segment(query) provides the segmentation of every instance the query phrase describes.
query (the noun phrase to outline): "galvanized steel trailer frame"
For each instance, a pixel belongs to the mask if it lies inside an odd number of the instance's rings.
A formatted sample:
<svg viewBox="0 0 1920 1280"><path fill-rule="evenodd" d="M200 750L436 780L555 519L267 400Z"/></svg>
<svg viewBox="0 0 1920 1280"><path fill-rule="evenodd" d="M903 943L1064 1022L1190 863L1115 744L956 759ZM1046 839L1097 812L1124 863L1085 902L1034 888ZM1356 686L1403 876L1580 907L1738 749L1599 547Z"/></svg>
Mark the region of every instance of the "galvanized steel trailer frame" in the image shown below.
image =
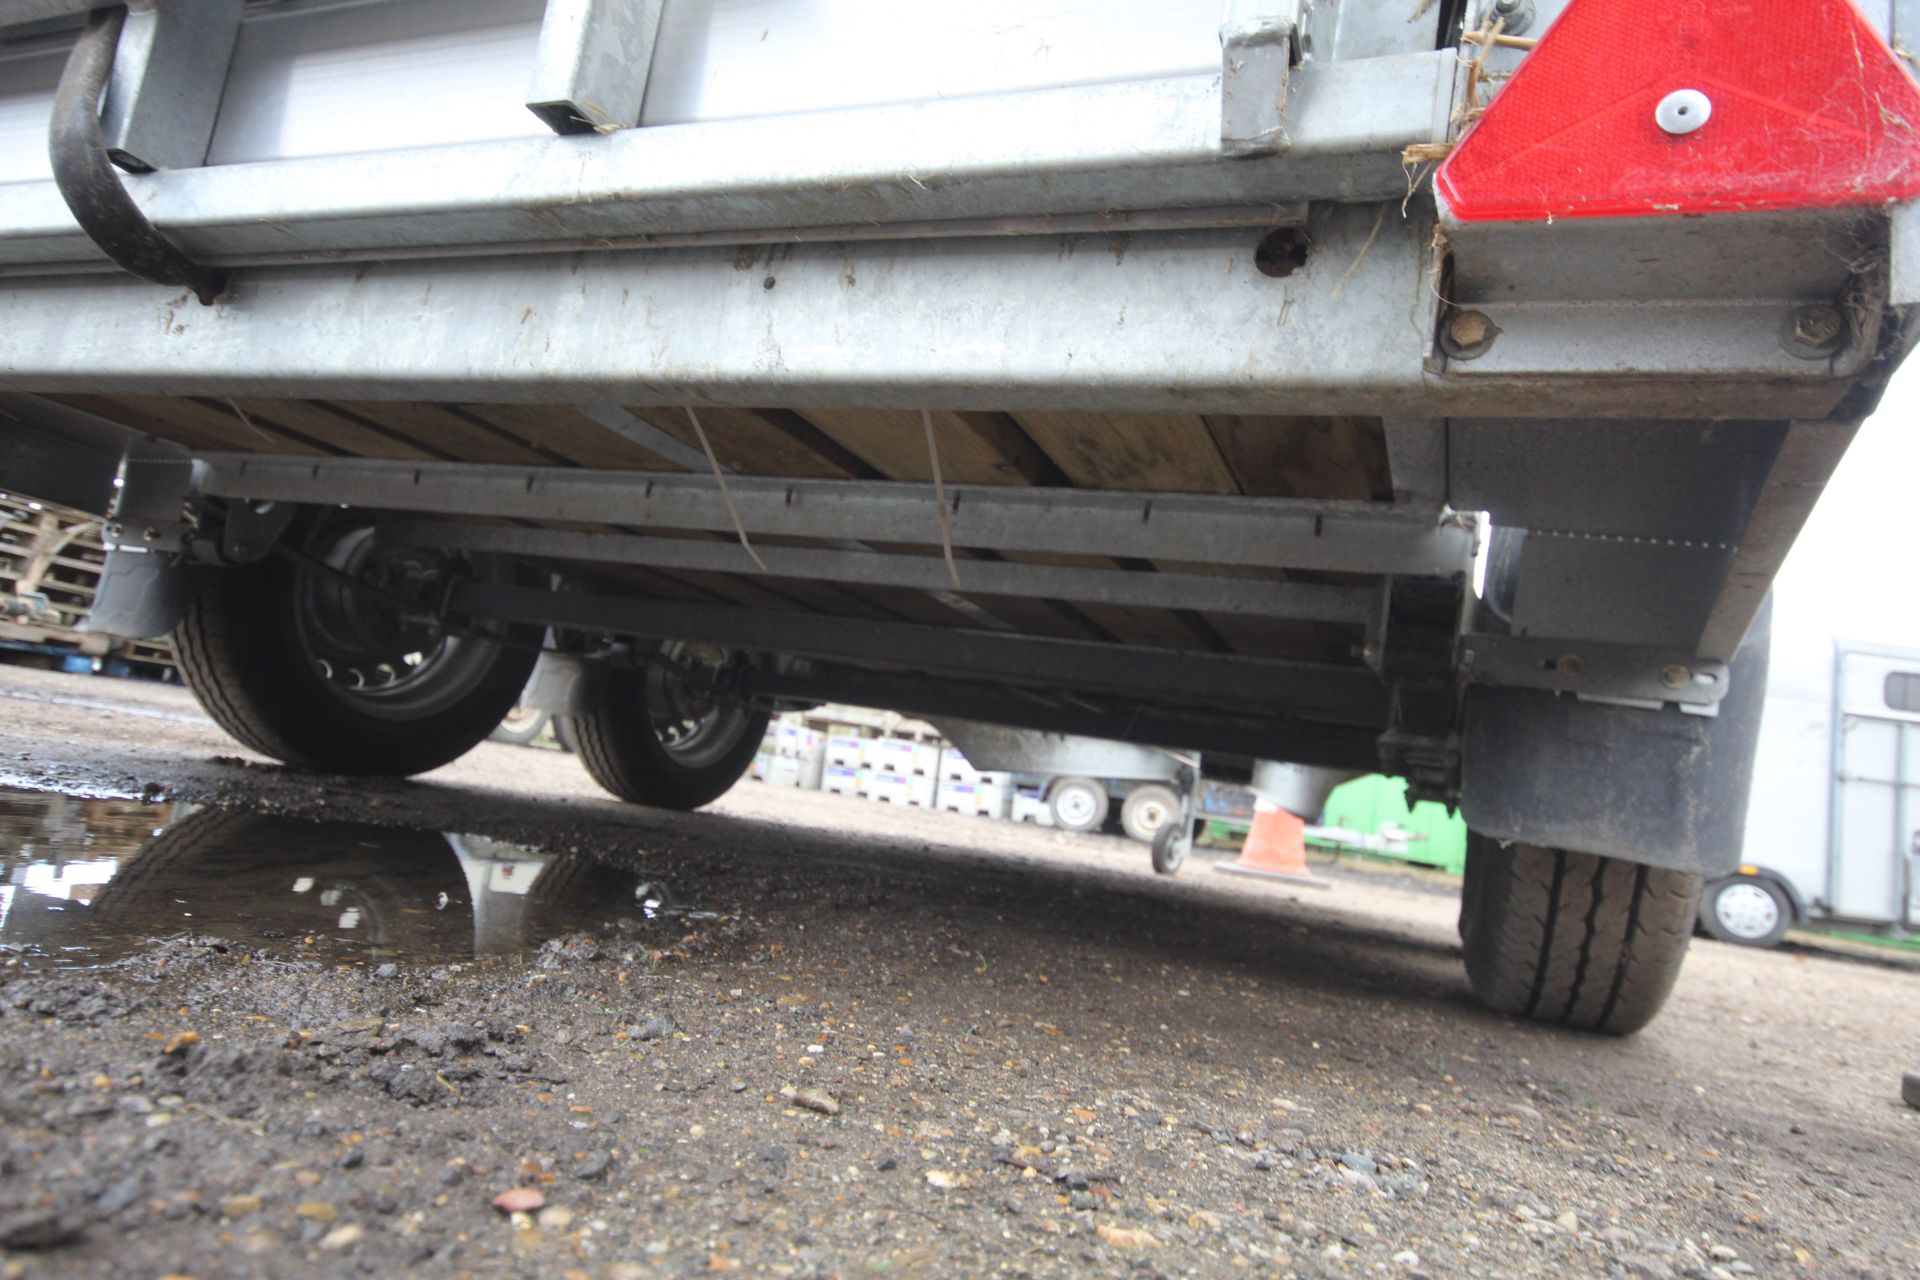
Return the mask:
<svg viewBox="0 0 1920 1280"><path fill-rule="evenodd" d="M1039 33L1106 31L1022 66L936 5L853 28L831 13L764 51L774 0L490 0L474 4L199 0L136 6L113 36L77 36L73 0L0 0L0 483L117 513L123 572L144 556L151 625L185 589L155 567L182 557L244 563L273 531L262 504L348 504L379 511L393 534L575 570L627 566L921 591L970 620L957 628L656 600L605 586L550 594L468 583L448 598L464 614L645 637L704 638L782 656L761 674L765 697L833 697L1346 768L1386 766L1463 805L1479 830L1706 871L1726 863L1739 837L1673 788L1625 812L1556 793L1631 739L1641 768L1688 780L1697 757L1735 761L1697 786L1744 790L1740 660L1773 573L1852 432L1907 349L1920 231L1907 208L1518 226L1457 223L1416 186L1421 156L1453 139L1469 81L1484 95L1522 54L1461 45L1495 0L1440 0L1410 23L1402 0L1062 3L1029 15ZM702 474L344 458L276 426L261 453L172 443L72 396L175 396L213 407L247 396L567 406L663 461L698 473L707 457L644 410L689 405L1164 414L1362 415L1381 422L1390 502L949 486L944 521L923 484L730 476L727 506ZM967 593L1352 626L1361 638L1347 661L1304 662L1022 634ZM92 37L107 50L99 107L42 162L27 146L67 49ZM470 110L366 113L364 67L413 49L411 101L444 96ZM1882 2L1866 12L1889 40L1920 29L1914 5ZM753 551L685 535L735 532L808 542ZM931 93L895 75L883 61L907 48L922 58ZM1546 27L1563 0L1531 0L1498 13ZM487 73L505 65L527 86L506 112ZM1466 589L1489 526L1493 545L1484 596ZM924 551L946 538L969 554L950 568Z"/></svg>

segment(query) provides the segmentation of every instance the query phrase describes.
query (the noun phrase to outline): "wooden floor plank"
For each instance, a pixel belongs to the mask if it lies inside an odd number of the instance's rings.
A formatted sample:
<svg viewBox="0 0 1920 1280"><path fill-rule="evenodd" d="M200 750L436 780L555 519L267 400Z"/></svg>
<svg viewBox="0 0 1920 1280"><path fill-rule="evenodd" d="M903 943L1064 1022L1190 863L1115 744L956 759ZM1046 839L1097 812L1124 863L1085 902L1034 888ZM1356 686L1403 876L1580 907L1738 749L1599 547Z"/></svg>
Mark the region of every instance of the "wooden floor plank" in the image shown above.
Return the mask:
<svg viewBox="0 0 1920 1280"><path fill-rule="evenodd" d="M221 451L265 452L323 457L328 451L263 424L250 424L229 406L213 409L199 402L178 397L121 394L108 396L60 396L52 398L140 430L198 448Z"/></svg>
<svg viewBox="0 0 1920 1280"><path fill-rule="evenodd" d="M256 422L285 426L309 438L329 444L352 456L403 461L442 460L448 457L381 430L318 401L252 398L235 398L234 403Z"/></svg>
<svg viewBox="0 0 1920 1280"><path fill-rule="evenodd" d="M1390 500L1393 494L1383 426L1378 418L1210 415L1204 420L1241 491L1251 495L1336 500Z"/></svg>
<svg viewBox="0 0 1920 1280"><path fill-rule="evenodd" d="M1032 485L1055 482L1062 477L1044 453L1006 414L942 412L931 414L944 482L952 484ZM857 409L807 410L804 417L884 476L895 480L924 483L933 479L922 414L912 411Z"/></svg>
<svg viewBox="0 0 1920 1280"><path fill-rule="evenodd" d="M700 425L723 467L745 474L802 478L852 478L873 474L869 467L798 415L727 407L699 406ZM635 407L628 409L690 447L699 448L699 440L683 408Z"/></svg>
<svg viewBox="0 0 1920 1280"><path fill-rule="evenodd" d="M639 444L622 437L568 406L520 404L463 404L456 407L468 415L483 420L529 446L555 453L578 465L595 468L674 471L682 468Z"/></svg>
<svg viewBox="0 0 1920 1280"><path fill-rule="evenodd" d="M1015 415L1019 424L1079 488L1200 493L1234 493L1235 481L1204 420L1195 415L1161 414L1106 414L1082 412L1028 411Z"/></svg>
<svg viewBox="0 0 1920 1280"><path fill-rule="evenodd" d="M418 402L384 401L335 401L345 411L376 424L423 447L467 462L518 465L553 465L554 458L503 435L498 430L469 419L442 406Z"/></svg>

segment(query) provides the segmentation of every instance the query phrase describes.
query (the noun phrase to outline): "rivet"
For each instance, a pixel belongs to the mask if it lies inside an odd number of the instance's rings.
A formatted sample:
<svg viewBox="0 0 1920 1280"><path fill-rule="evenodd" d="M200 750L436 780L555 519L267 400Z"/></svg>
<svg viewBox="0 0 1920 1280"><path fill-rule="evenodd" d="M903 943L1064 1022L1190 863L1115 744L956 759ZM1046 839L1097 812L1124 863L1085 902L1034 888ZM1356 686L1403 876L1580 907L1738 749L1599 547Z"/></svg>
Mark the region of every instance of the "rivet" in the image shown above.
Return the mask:
<svg viewBox="0 0 1920 1280"><path fill-rule="evenodd" d="M1669 135L1683 136L1696 131L1708 123L1712 112L1712 103L1704 93L1695 89L1677 89L1664 96L1656 107L1655 118L1657 126Z"/></svg>

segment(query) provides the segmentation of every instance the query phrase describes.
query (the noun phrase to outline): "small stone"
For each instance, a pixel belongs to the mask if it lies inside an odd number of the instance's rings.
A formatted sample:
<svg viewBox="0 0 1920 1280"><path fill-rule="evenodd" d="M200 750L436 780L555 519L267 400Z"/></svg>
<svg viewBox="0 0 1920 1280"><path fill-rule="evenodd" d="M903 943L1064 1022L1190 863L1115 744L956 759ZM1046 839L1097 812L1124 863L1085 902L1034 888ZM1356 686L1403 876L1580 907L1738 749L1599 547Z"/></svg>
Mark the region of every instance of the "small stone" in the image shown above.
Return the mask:
<svg viewBox="0 0 1920 1280"><path fill-rule="evenodd" d="M754 1214L744 1206L737 1206L729 1212L729 1220L733 1225L743 1227L752 1225L756 1220Z"/></svg>
<svg viewBox="0 0 1920 1280"><path fill-rule="evenodd" d="M1410 1250L1403 1250L1392 1255L1392 1261L1397 1265L1410 1270L1418 1268L1420 1264L1420 1257L1417 1252Z"/></svg>
<svg viewBox="0 0 1920 1280"><path fill-rule="evenodd" d="M1011 1216L1019 1216L1022 1212L1022 1207L1018 1201L1010 1197L1002 1200L999 1205L1000 1211Z"/></svg>
<svg viewBox="0 0 1920 1280"><path fill-rule="evenodd" d="M800 1088L793 1093L792 1100L796 1106L828 1116L837 1115L841 1110L841 1105L832 1095L822 1090L811 1088Z"/></svg>
<svg viewBox="0 0 1920 1280"><path fill-rule="evenodd" d="M1578 1234L1581 1225L1577 1214L1570 1209L1557 1216L1554 1220L1557 1227L1569 1234Z"/></svg>
<svg viewBox="0 0 1920 1280"><path fill-rule="evenodd" d="M262 1198L256 1195L246 1194L225 1197L221 1202L221 1211L228 1219L239 1219L259 1211L262 1206Z"/></svg>
<svg viewBox="0 0 1920 1280"><path fill-rule="evenodd" d="M140 1176L136 1174L127 1177L116 1183L95 1199L95 1207L102 1216L111 1216L119 1213L133 1203L139 1196L143 1186Z"/></svg>
<svg viewBox="0 0 1920 1280"><path fill-rule="evenodd" d="M747 1082L739 1079L731 1080L728 1086L730 1092L736 1093L742 1093L746 1091L748 1087Z"/></svg>
<svg viewBox="0 0 1920 1280"><path fill-rule="evenodd" d="M1160 1240L1144 1229L1113 1226L1103 1222L1096 1225L1096 1232L1103 1241L1117 1248L1133 1250L1158 1248L1163 1247Z"/></svg>
<svg viewBox="0 0 1920 1280"><path fill-rule="evenodd" d="M1364 1154L1353 1152L1348 1152L1340 1156L1340 1163L1349 1169L1368 1175L1375 1175L1378 1170L1377 1162Z"/></svg>
<svg viewBox="0 0 1920 1280"><path fill-rule="evenodd" d="M568 1229L574 1220L574 1213L564 1206L547 1206L539 1212L536 1218L537 1225L543 1230L559 1232Z"/></svg>
<svg viewBox="0 0 1920 1280"><path fill-rule="evenodd" d="M393 963L384 963L377 967L373 975L379 979L393 979L397 974L397 965Z"/></svg>
<svg viewBox="0 0 1920 1280"><path fill-rule="evenodd" d="M438 1177L440 1184L447 1187L454 1187L460 1185L464 1180L465 1175L463 1167L457 1165L449 1165L442 1170Z"/></svg>
<svg viewBox="0 0 1920 1280"><path fill-rule="evenodd" d="M876 1171L885 1172L891 1171L897 1167L897 1161L895 1157L890 1154L881 1158L875 1165Z"/></svg>
<svg viewBox="0 0 1920 1280"><path fill-rule="evenodd" d="M1709 1248L1709 1257L1713 1260L1719 1262L1731 1262L1738 1260L1738 1254L1736 1250L1723 1244L1715 1244Z"/></svg>
<svg viewBox="0 0 1920 1280"><path fill-rule="evenodd" d="M1643 1255L1620 1255L1617 1261L1624 1275L1635 1280L1675 1280L1675 1273L1671 1267L1659 1259Z"/></svg>
<svg viewBox="0 0 1920 1280"><path fill-rule="evenodd" d="M358 1168L364 1164L365 1158L364 1151L357 1146L350 1149L341 1156L336 1163L338 1167L344 1170L349 1170Z"/></svg>
<svg viewBox="0 0 1920 1280"><path fill-rule="evenodd" d="M1069 1198L1069 1206L1071 1210L1088 1212L1100 1210L1101 1206L1099 1199L1088 1192L1071 1192Z"/></svg>
<svg viewBox="0 0 1920 1280"><path fill-rule="evenodd" d="M605 1280L652 1280L656 1273L643 1265L626 1262L615 1262L608 1265L605 1272Z"/></svg>
<svg viewBox="0 0 1920 1280"><path fill-rule="evenodd" d="M669 1039L681 1029L670 1015L657 1015L648 1019L640 1026L637 1036L638 1040L647 1041Z"/></svg>
<svg viewBox="0 0 1920 1280"><path fill-rule="evenodd" d="M328 1251L336 1251L348 1248L363 1239L366 1233L363 1228L355 1224L344 1224L326 1233L319 1242L319 1248Z"/></svg>
<svg viewBox="0 0 1920 1280"><path fill-rule="evenodd" d="M544 1195L535 1187L515 1187L497 1194L491 1201L492 1207L505 1214L522 1213L531 1213L540 1209L545 1205Z"/></svg>
<svg viewBox="0 0 1920 1280"><path fill-rule="evenodd" d="M610 1152L602 1150L588 1153L573 1164L571 1170L572 1176L583 1181L595 1181L605 1176L611 1166L613 1158Z"/></svg>
<svg viewBox="0 0 1920 1280"><path fill-rule="evenodd" d="M970 1181L964 1175L945 1170L932 1169L925 1172L925 1180L936 1189L947 1190L961 1189L970 1185Z"/></svg>
<svg viewBox="0 0 1920 1280"><path fill-rule="evenodd" d="M71 1243L79 1238L84 1225L79 1218L49 1210L29 1210L0 1217L0 1248L24 1250L50 1249Z"/></svg>
<svg viewBox="0 0 1920 1280"><path fill-rule="evenodd" d="M1920 1109L1920 1071L1909 1071L1902 1074L1901 1095L1904 1102L1910 1107Z"/></svg>
<svg viewBox="0 0 1920 1280"><path fill-rule="evenodd" d="M338 1210L332 1203L317 1201L307 1201L299 1204L296 1209L297 1215L318 1222L334 1222L338 1217Z"/></svg>
<svg viewBox="0 0 1920 1280"><path fill-rule="evenodd" d="M1512 1103L1501 1107L1501 1114L1513 1121L1536 1125L1541 1124L1544 1119L1541 1112L1528 1104Z"/></svg>

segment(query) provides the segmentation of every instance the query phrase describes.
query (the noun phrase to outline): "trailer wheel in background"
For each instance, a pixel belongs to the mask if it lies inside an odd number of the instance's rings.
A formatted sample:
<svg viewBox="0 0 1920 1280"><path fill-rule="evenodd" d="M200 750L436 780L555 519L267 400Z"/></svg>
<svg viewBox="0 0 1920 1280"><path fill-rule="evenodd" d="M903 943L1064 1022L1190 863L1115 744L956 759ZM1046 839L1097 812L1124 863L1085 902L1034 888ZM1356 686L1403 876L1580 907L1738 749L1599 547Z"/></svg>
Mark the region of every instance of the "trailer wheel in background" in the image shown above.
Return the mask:
<svg viewBox="0 0 1920 1280"><path fill-rule="evenodd" d="M454 572L505 583L514 579L510 566L477 557L461 560L430 549L384 546L369 519L345 511L323 510L299 516L284 537L306 560L268 559L211 574L172 634L179 670L209 715L242 744L286 764L344 774L407 775L428 771L461 756L488 735L515 703L536 662L540 629L513 627L504 642L452 633L431 621L431 604ZM347 584L354 578L378 589L378 595Z"/></svg>
<svg viewBox="0 0 1920 1280"><path fill-rule="evenodd" d="M571 718L579 758L594 780L615 796L634 803L681 810L697 809L724 794L745 774L761 744L771 717L770 712L723 700L700 690L675 670L679 667L704 666L719 671L739 658L711 646L675 644L662 647L659 658L639 668L609 671L588 711Z"/></svg>
<svg viewBox="0 0 1920 1280"><path fill-rule="evenodd" d="M516 704L489 735L489 740L518 745L527 745L535 741L549 721L549 714L537 708Z"/></svg>
<svg viewBox="0 0 1920 1280"><path fill-rule="evenodd" d="M1130 838L1151 844L1162 827L1178 818L1180 811L1180 800L1171 788L1157 784L1147 784L1136 787L1128 793L1122 805L1120 821L1123 829Z"/></svg>
<svg viewBox="0 0 1920 1280"><path fill-rule="evenodd" d="M1105 823L1110 809L1110 801L1104 785L1095 780L1077 777L1055 779L1049 793L1050 808L1056 826L1070 830L1084 832L1098 831Z"/></svg>
<svg viewBox="0 0 1920 1280"><path fill-rule="evenodd" d="M1794 922L1794 909L1784 889L1768 877L1737 874L1710 883L1702 895L1698 915L1700 927L1711 937L1720 941L1761 948L1777 946Z"/></svg>
<svg viewBox="0 0 1920 1280"><path fill-rule="evenodd" d="M1677 977L1692 934L1701 881L1689 874L1591 854L1499 841L1470 832L1460 925L1469 980L1480 999L1499 1012L1580 1029L1625 1035L1643 1028L1658 1013Z"/></svg>

